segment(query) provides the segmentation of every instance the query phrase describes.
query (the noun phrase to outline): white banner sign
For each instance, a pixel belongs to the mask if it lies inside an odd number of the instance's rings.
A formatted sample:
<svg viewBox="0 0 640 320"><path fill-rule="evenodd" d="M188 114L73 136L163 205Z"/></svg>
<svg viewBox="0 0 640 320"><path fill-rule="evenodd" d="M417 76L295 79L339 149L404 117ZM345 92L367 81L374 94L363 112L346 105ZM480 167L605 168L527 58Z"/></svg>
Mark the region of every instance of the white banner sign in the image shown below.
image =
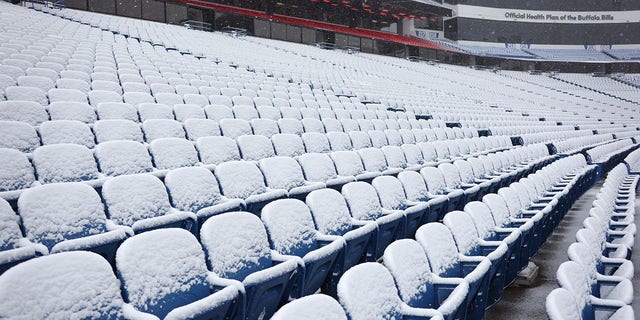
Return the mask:
<svg viewBox="0 0 640 320"><path fill-rule="evenodd" d="M520 22L541 23L583 24L604 23L635 23L640 22L640 10L630 11L598 11L588 12L566 11L551 11L508 9L483 7L466 5L457 5L457 17L491 20Z"/></svg>

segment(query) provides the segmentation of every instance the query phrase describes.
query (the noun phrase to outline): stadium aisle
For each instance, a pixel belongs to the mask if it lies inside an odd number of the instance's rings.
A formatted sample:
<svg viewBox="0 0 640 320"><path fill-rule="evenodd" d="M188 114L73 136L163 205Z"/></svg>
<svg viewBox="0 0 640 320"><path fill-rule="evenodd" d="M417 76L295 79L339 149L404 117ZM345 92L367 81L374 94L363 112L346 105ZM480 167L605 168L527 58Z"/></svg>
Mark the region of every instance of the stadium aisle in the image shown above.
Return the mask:
<svg viewBox="0 0 640 320"><path fill-rule="evenodd" d="M567 249L575 240L576 233L582 226L583 221L588 215L597 194L604 182L603 178L578 199L551 236L532 260L539 268L538 275L532 287L523 287L514 284L505 289L501 301L486 312L485 319L496 320L537 319L546 319L545 300L548 294L557 287L556 272L560 264L568 260ZM638 291L635 291L634 309L638 307ZM633 261L636 266L639 259L637 254ZM636 278L639 270L636 268Z"/></svg>

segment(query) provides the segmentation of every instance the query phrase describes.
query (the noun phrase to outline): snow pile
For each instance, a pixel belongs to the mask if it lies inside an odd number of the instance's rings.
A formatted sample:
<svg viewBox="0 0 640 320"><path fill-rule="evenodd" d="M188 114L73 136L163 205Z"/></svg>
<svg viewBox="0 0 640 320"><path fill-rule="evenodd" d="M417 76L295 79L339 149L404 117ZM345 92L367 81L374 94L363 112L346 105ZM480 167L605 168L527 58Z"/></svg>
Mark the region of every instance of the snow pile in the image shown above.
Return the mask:
<svg viewBox="0 0 640 320"><path fill-rule="evenodd" d="M342 190L342 194L347 202L353 217L358 220L375 220L382 215L382 208L377 194L373 186L364 182L352 182L354 183L349 183L343 186Z"/></svg>
<svg viewBox="0 0 640 320"><path fill-rule="evenodd" d="M74 120L57 120L55 121L51 121L45 122L40 125L39 130L43 145L65 143L82 145L88 148L93 148L95 145L94 136L89 126L82 122Z"/></svg>
<svg viewBox="0 0 640 320"><path fill-rule="evenodd" d="M210 217L203 225L201 231L201 241L207 253L207 258L214 273L221 277L243 281L249 274L271 267L271 253L266 231L260 219L251 213L243 212L232 212Z"/></svg>
<svg viewBox="0 0 640 320"><path fill-rule="evenodd" d="M63 184L53 184L41 186L26 190L20 197L18 201L18 208L27 237L32 241L42 243L50 249L58 242L94 235L106 232L106 219L102 202L96 191L88 185L81 183L65 183Z"/></svg>
<svg viewBox="0 0 640 320"><path fill-rule="evenodd" d="M277 189L291 190L292 188L303 186L305 183L302 171L298 163L293 158L287 157L279 157L273 157L260 160L259 165L264 175L266 183L270 188Z"/></svg>
<svg viewBox="0 0 640 320"><path fill-rule="evenodd" d="M79 181L93 180L98 178L98 169L92 152L84 146L72 144L56 144L42 146L35 150L33 156L33 162L38 176L38 180L43 183L49 183Z"/></svg>
<svg viewBox="0 0 640 320"><path fill-rule="evenodd" d="M150 143L149 147L156 169L171 169L196 165L199 161L197 152L193 144L189 140L177 138L162 138L154 140Z"/></svg>
<svg viewBox="0 0 640 320"><path fill-rule="evenodd" d="M66 252L29 260L5 272L0 278L0 318L15 319L86 319L90 318L113 319L122 319L122 308L124 303L120 294L120 287L118 279L114 276L111 267L107 261L97 254L88 252Z"/></svg>
<svg viewBox="0 0 640 320"><path fill-rule="evenodd" d="M388 270L382 265L378 263L364 263L355 266L345 272L338 284L338 296L340 301L347 313L350 319L355 320L386 319L402 319L401 309L402 303L396 292L394 280Z"/></svg>
<svg viewBox="0 0 640 320"><path fill-rule="evenodd" d="M240 160L240 152L236 143L234 140L228 137L218 136L212 136L210 137L206 137L198 138L196 145L200 155L201 161L205 164L211 164L218 165L225 162L236 160Z"/></svg>
<svg viewBox="0 0 640 320"><path fill-rule="evenodd" d="M318 248L317 239L316 241L317 232L314 228L313 220L307 206L302 201L293 199L282 199L267 204L262 210L261 217L268 232L272 248L281 254L290 255L302 256Z"/></svg>
<svg viewBox="0 0 640 320"><path fill-rule="evenodd" d="M183 124L188 137L190 140L195 141L202 137L213 136L220 136L220 129L217 121L212 120L208 119L186 119Z"/></svg>
<svg viewBox="0 0 640 320"><path fill-rule="evenodd" d="M117 140L115 141L110 141L98 144L95 149L95 153L101 169L101 172L109 176L115 176L129 174L143 173L152 171L151 159L146 147L140 143L133 141L127 141Z"/></svg>
<svg viewBox="0 0 640 320"><path fill-rule="evenodd" d="M27 157L18 150L0 148L0 191L7 191L23 189L30 187L35 180L33 169Z"/></svg>
<svg viewBox="0 0 640 320"><path fill-rule="evenodd" d="M0 121L0 148L6 148L15 149L26 153L32 152L40 145L40 141L36 132L32 126L26 123L17 121Z"/></svg>
<svg viewBox="0 0 640 320"><path fill-rule="evenodd" d="M49 105L48 110L52 120L75 120L87 123L92 123L96 121L96 114L93 108L90 107L87 103L77 102L68 102L53 102Z"/></svg>
<svg viewBox="0 0 640 320"><path fill-rule="evenodd" d="M28 101L0 101L0 120L13 121L22 121L34 126L38 125L43 122L49 120L49 116L44 108L36 102Z"/></svg>
<svg viewBox="0 0 640 320"><path fill-rule="evenodd" d="M273 135L271 139L277 155L281 156L294 157L299 156L305 153L305 148L302 140L299 136L292 134L277 134Z"/></svg>
<svg viewBox="0 0 640 320"><path fill-rule="evenodd" d="M171 196L171 202L175 208L184 211L196 212L202 209L216 204L221 198L218 182L212 172L207 169L200 167L193 167L191 168L181 168L170 171L165 178L165 184Z"/></svg>
<svg viewBox="0 0 640 320"><path fill-rule="evenodd" d="M306 198L306 203L313 215L314 221L320 233L330 235L343 235L351 230L351 218L347 204L341 194L337 190L327 188L325 189L317 190L310 193Z"/></svg>
<svg viewBox="0 0 640 320"><path fill-rule="evenodd" d="M250 196L266 192L263 175L256 165L250 162L238 161L230 161L218 165L215 169L215 174L219 181L223 194L228 197L245 199Z"/></svg>
<svg viewBox="0 0 640 320"><path fill-rule="evenodd" d="M98 143L116 140L129 140L139 142L144 142L143 134L138 124L129 120L99 120L93 124L93 130Z"/></svg>
<svg viewBox="0 0 640 320"><path fill-rule="evenodd" d="M144 174L138 175L129 175L121 176L110 179L105 182L102 189L102 193L110 218L120 225L132 226L136 221L165 215L169 213L171 209L169 202L167 193L163 183L155 176Z"/></svg>
<svg viewBox="0 0 640 320"><path fill-rule="evenodd" d="M266 158L275 156L274 148L271 142L267 137L259 135L245 135L237 138L237 143L242 155L242 159L246 160L255 161Z"/></svg>
<svg viewBox="0 0 640 320"><path fill-rule="evenodd" d="M210 295L209 284L207 280L207 271L204 254L196 238L186 230L180 229L161 229L143 233L128 239L122 243L117 252L116 263L129 302L138 310L150 313L162 318L174 309L191 303Z"/></svg>

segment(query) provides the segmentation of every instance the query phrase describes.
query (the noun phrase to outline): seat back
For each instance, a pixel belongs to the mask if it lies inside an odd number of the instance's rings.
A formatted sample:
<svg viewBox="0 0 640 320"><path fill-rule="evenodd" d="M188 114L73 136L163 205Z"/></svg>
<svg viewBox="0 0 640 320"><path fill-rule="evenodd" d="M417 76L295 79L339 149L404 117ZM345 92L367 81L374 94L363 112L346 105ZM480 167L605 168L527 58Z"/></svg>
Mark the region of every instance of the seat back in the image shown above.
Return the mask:
<svg viewBox="0 0 640 320"><path fill-rule="evenodd" d="M109 264L106 260L97 254L84 251L59 253L23 262L9 270L0 276L0 309L4 318L16 318L43 319L50 317L56 317L70 319L75 317L86 318L99 317L103 319L121 319L124 302L120 293L120 285Z"/></svg>
<svg viewBox="0 0 640 320"><path fill-rule="evenodd" d="M461 183L461 179L460 174L456 166L450 163L444 163L440 165L439 164L438 169L442 172L447 187L455 189L456 188L460 188Z"/></svg>
<svg viewBox="0 0 640 320"><path fill-rule="evenodd" d="M364 148L366 149L361 149L357 151L357 152L361 159L362 165L363 163L365 171L376 172L381 172L387 169L388 167L384 154L379 148Z"/></svg>
<svg viewBox="0 0 640 320"><path fill-rule="evenodd" d="M459 252L472 255L477 248L480 236L477 229L476 230L475 222L471 216L467 212L461 211L453 211L446 214L443 220L443 224L450 229Z"/></svg>
<svg viewBox="0 0 640 320"><path fill-rule="evenodd" d="M134 236L124 241L120 246L116 255L116 265L122 285L125 298L136 309L163 318L174 309L194 302L210 295L211 291L206 277L208 272L202 247L195 237L189 232L182 229L173 228L154 230Z"/></svg>
<svg viewBox="0 0 640 320"><path fill-rule="evenodd" d="M381 176L375 178L372 182L373 187L375 188L379 197L382 207L391 210L403 210L407 208L406 200L407 200L403 186L400 180L391 176Z"/></svg>
<svg viewBox="0 0 640 320"><path fill-rule="evenodd" d="M332 151L343 151L352 150L353 148L352 144L351 139L347 133L341 132L328 132L327 135Z"/></svg>
<svg viewBox="0 0 640 320"><path fill-rule="evenodd" d="M302 139L298 136L294 134L274 134L271 138L276 154L280 156L294 157L299 156L305 153L305 148Z"/></svg>
<svg viewBox="0 0 640 320"><path fill-rule="evenodd" d="M361 158L356 151L335 151L331 153L331 157L335 165L336 170L339 175L344 176L356 176L366 171L365 170Z"/></svg>
<svg viewBox="0 0 640 320"><path fill-rule="evenodd" d="M270 157L275 156L275 151L272 144L270 139L264 136L260 135L244 135L237 138L238 147L239 147L241 154L243 160L256 161Z"/></svg>
<svg viewBox="0 0 640 320"><path fill-rule="evenodd" d="M179 138L161 138L155 140L150 143L149 147L155 167L162 170L167 169L173 169L183 167L194 166L199 162L198 155L193 143L188 140Z"/></svg>
<svg viewBox="0 0 640 320"><path fill-rule="evenodd" d="M261 220L256 215L245 212L229 212L209 218L202 226L200 233L201 240L210 269L217 275L221 277L242 281L250 274L272 266L270 249L266 230Z"/></svg>
<svg viewBox="0 0 640 320"><path fill-rule="evenodd" d="M290 157L275 156L277 157L266 158L259 161L259 166L265 178L266 183L269 188L290 190L293 188L303 186L305 183L302 169L296 160Z"/></svg>
<svg viewBox="0 0 640 320"><path fill-rule="evenodd" d="M456 243L450 229L442 223L433 222L423 225L417 231L415 236L416 240L423 248L427 256L432 271L443 277L462 277L462 269L459 263L459 252L457 248Z"/></svg>
<svg viewBox="0 0 640 320"><path fill-rule="evenodd" d="M215 174L218 179L223 195L232 198L238 198L245 199L252 195L259 194L265 192L266 188L263 175L258 167L254 163L241 161L229 161L216 166L215 170Z"/></svg>
<svg viewBox="0 0 640 320"><path fill-rule="evenodd" d="M94 135L88 125L79 121L73 120L57 120L55 121L48 121L41 124L39 130L43 145L54 144L62 144L64 143L81 145L92 149L95 145L95 140Z"/></svg>
<svg viewBox="0 0 640 320"><path fill-rule="evenodd" d="M509 223L510 217L510 210L504 198L498 194L492 193L494 194L488 194L483 197L482 202L486 204L490 210L492 216L497 226L501 226Z"/></svg>
<svg viewBox="0 0 640 320"><path fill-rule="evenodd" d="M18 211L21 217L26 236L34 242L42 243L51 250L55 244L63 240L70 240L106 232L106 218L103 205L99 195L94 189L84 183L66 183L64 184L53 184L35 187L24 191L18 200Z"/></svg>
<svg viewBox="0 0 640 320"><path fill-rule="evenodd" d="M196 212L201 209L215 205L221 200L221 196L217 180L213 173L207 169L200 167L189 167L185 168L179 168L168 172L164 179L165 185L169 193L172 205L179 210L185 211Z"/></svg>
<svg viewBox="0 0 640 320"><path fill-rule="evenodd" d="M350 319L354 320L377 319L402 319L402 302L398 296L397 290L393 278L389 272L382 264L369 262L357 265L346 271L339 281L337 289L340 302L346 311Z"/></svg>
<svg viewBox="0 0 640 320"><path fill-rule="evenodd" d="M411 307L420 308L432 308L436 307L435 302L434 288L431 282L432 277L428 259L424 250L418 242L410 239L402 239L393 242L387 248L384 253L383 259L385 267L389 270L395 280L396 285L401 299Z"/></svg>
<svg viewBox="0 0 640 320"><path fill-rule="evenodd" d="M317 229L320 233L330 235L337 235L342 236L352 229L351 217L347 204L343 196L337 190L327 188L313 191L306 196L306 204L309 208L314 220Z"/></svg>
<svg viewBox="0 0 640 320"><path fill-rule="evenodd" d="M314 182L324 182L328 180L336 178L338 175L336 171L335 165L329 155L320 153L307 153L300 156L298 160L303 170L306 180Z"/></svg>
<svg viewBox="0 0 640 320"><path fill-rule="evenodd" d="M33 126L27 123L18 121L8 121L0 120L0 148L7 148L29 153L34 151L40 144L40 140Z"/></svg>
<svg viewBox="0 0 640 320"><path fill-rule="evenodd" d="M444 176L443 172L439 169L435 167L424 167L420 172L427 186L428 191L433 194L443 194L447 186Z"/></svg>
<svg viewBox="0 0 640 320"><path fill-rule="evenodd" d="M295 320L303 318L309 320L347 320L345 312L340 304L331 297L323 294L314 294L301 298L300 298L286 304L279 309L277 313L272 316L270 320Z"/></svg>
<svg viewBox="0 0 640 320"><path fill-rule="evenodd" d="M546 301L545 303L547 316L551 320L581 320L581 307L574 294L566 289L562 288L556 288L546 297Z"/></svg>
<svg viewBox="0 0 640 320"><path fill-rule="evenodd" d="M19 151L12 149L0 148L0 192L7 191L18 190L28 188L35 182L35 177L34 170L26 155Z"/></svg>
<svg viewBox="0 0 640 320"><path fill-rule="evenodd" d="M364 182L352 182L342 186L342 194L348 205L352 216L358 220L375 220L382 216L382 207L379 198L375 189L372 185Z"/></svg>
<svg viewBox="0 0 640 320"><path fill-rule="evenodd" d="M417 172L413 171L403 171L398 174L398 179L402 184L406 194L406 198L411 201L425 201L429 199L428 191L427 186L421 174Z"/></svg>
<svg viewBox="0 0 640 320"><path fill-rule="evenodd" d="M204 164L212 164L217 165L229 161L235 161L240 160L240 152L238 147L236 141L228 137L218 136L211 136L207 137L198 138L196 144L201 160Z"/></svg>
<svg viewBox="0 0 640 320"><path fill-rule="evenodd" d="M128 141L119 140L115 141L110 141L98 144L95 149L95 154L99 164L101 172L109 176L115 176L129 174L135 174L149 172L153 170L151 158L147 149L143 144L135 141Z"/></svg>
<svg viewBox="0 0 640 320"><path fill-rule="evenodd" d="M282 199L271 202L264 207L261 212L261 218L267 230L270 240L271 248L282 254L303 257L308 253L319 248L317 241L317 232L315 229L312 217L308 207L302 201L294 199Z"/></svg>
<svg viewBox="0 0 640 320"><path fill-rule="evenodd" d="M496 224L494 219L495 219L489 206L483 202L477 201L473 201L466 204L463 210L471 217L473 221L479 237L484 239L488 239L494 235L494 231Z"/></svg>
<svg viewBox="0 0 640 320"><path fill-rule="evenodd" d="M56 144L42 146L36 149L33 154L33 163L40 182L45 184L47 183L68 182L94 180L98 178L98 169L92 152L84 146L73 144Z"/></svg>
<svg viewBox="0 0 640 320"><path fill-rule="evenodd" d="M307 153L326 153L331 151L329 140L325 134L310 132L312 133L303 133L302 138Z"/></svg>
<svg viewBox="0 0 640 320"><path fill-rule="evenodd" d="M13 249L21 246L20 242L23 238L19 223L20 223L20 217L14 212L9 203L5 200L0 198L0 226L2 226L2 232L0 235L0 252Z"/></svg>
<svg viewBox="0 0 640 320"><path fill-rule="evenodd" d="M152 175L144 174L138 175L126 175L115 177L106 181L102 188L102 194L110 218L118 223L122 225L131 226L137 221L150 218L163 216L171 211L168 195L164 185L158 178Z"/></svg>

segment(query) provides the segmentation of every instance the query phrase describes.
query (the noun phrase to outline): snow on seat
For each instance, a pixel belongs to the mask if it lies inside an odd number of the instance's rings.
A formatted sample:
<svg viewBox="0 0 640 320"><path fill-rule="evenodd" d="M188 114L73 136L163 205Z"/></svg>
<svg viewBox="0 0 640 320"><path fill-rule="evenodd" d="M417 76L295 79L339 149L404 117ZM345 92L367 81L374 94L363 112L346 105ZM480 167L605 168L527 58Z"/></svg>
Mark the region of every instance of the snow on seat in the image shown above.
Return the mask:
<svg viewBox="0 0 640 320"><path fill-rule="evenodd" d="M221 136L210 136L198 138L196 144L202 163L209 165L217 165L229 161L241 160L240 153L236 141L230 138Z"/></svg>
<svg viewBox="0 0 640 320"><path fill-rule="evenodd" d="M327 154L315 153L307 153L298 157L298 161L302 167L306 180L312 182L324 182L328 187L340 190L339 189L345 184L356 180L354 176L339 176L336 170L334 163Z"/></svg>
<svg viewBox="0 0 640 320"><path fill-rule="evenodd" d="M485 257L468 256L460 253L457 248L456 243L451 232L443 223L434 222L421 226L416 233L416 240L422 247L427 256L432 272L442 278L446 278L458 282L458 279L463 279L467 281L469 285L469 290L467 296L467 318L474 319L481 319L484 315L484 311L487 305L487 295L489 288L489 274L491 266L490 260Z"/></svg>
<svg viewBox="0 0 640 320"><path fill-rule="evenodd" d="M573 243L569 246L568 253L569 259L582 265L589 269L596 270L599 274L607 276L613 276L625 278L632 280L634 275L634 266L630 260L612 257L613 258L603 256L603 251L598 241L594 239L589 239L593 242L582 242L582 241ZM584 240L584 235L585 234L581 235Z"/></svg>
<svg viewBox="0 0 640 320"><path fill-rule="evenodd" d="M300 120L288 118L283 118L285 119L281 119L277 120L278 125L281 133L285 133L294 134L301 136L304 132L304 130L302 124Z"/></svg>
<svg viewBox="0 0 640 320"><path fill-rule="evenodd" d="M48 106L48 110L51 118L51 120L74 120L83 122L87 123L91 123L95 122L97 117L95 112L93 108L86 103L78 102L69 102L65 101L63 102L53 102Z"/></svg>
<svg viewBox="0 0 640 320"><path fill-rule="evenodd" d="M450 163L444 163L438 166L438 168L442 173L446 185L445 189L452 190L462 190L464 194L463 200L460 200L464 203L471 201L479 200L478 195L480 191L480 187L474 183L473 184L463 183L460 175L459 168Z"/></svg>
<svg viewBox="0 0 640 320"><path fill-rule="evenodd" d="M200 137L216 136L220 136L220 130L218 122L214 120L206 119L202 119L190 118L183 121L184 128L186 132L189 139L193 141L197 141Z"/></svg>
<svg viewBox="0 0 640 320"><path fill-rule="evenodd" d="M245 317L249 319L264 317L269 318L276 310L278 306L286 302L290 295L290 287L298 281L297 269L298 265L296 260L273 255L270 248L266 230L261 220L256 215L245 212L227 212L210 218L203 224L200 233L201 242L205 251L208 263L213 273L222 278L240 281L244 287L245 311Z"/></svg>
<svg viewBox="0 0 640 320"><path fill-rule="evenodd" d="M276 121L268 119L252 119L250 122L254 135L262 135L267 137L271 137L276 134L281 133Z"/></svg>
<svg viewBox="0 0 640 320"><path fill-rule="evenodd" d="M20 264L0 276L0 317L15 319L23 318L28 319L34 319L57 318L61 319L84 318L119 319L141 319L140 315L123 301L120 290L120 283L114 274L109 263L97 254L89 252L66 252L30 260Z"/></svg>
<svg viewBox="0 0 640 320"><path fill-rule="evenodd" d="M307 153L327 153L331 151L329 140L325 134L312 132L310 133L305 133L301 136Z"/></svg>
<svg viewBox="0 0 640 320"><path fill-rule="evenodd" d="M88 99L87 95L83 92L78 90L72 89L61 89L55 88L49 90L47 94L49 98L50 103L59 102L70 102L87 103Z"/></svg>
<svg viewBox="0 0 640 320"><path fill-rule="evenodd" d="M252 105L236 105L232 107L233 112L236 119L241 119L249 121L259 118L259 115L257 109ZM249 98L247 97L239 97L242 98Z"/></svg>
<svg viewBox="0 0 640 320"><path fill-rule="evenodd" d="M107 180L102 187L102 195L110 218L118 224L131 227L136 234L155 229L177 227L192 231L196 231L196 217L194 213L180 211L171 207L168 195L164 185L160 179L152 175L146 174L128 175L116 177Z"/></svg>
<svg viewBox="0 0 640 320"><path fill-rule="evenodd" d="M60 182L75 182L95 180L99 178L98 168L92 152L86 147L81 145L64 143L66 144L55 144L42 146L36 149L33 154L33 164L38 177L38 181L44 184Z"/></svg>
<svg viewBox="0 0 640 320"><path fill-rule="evenodd" d="M137 106L139 116L141 123L147 120L156 119L165 119L174 120L174 115L171 107L165 104L155 103L142 103Z"/></svg>
<svg viewBox="0 0 640 320"><path fill-rule="evenodd" d="M206 116L202 107L196 104L176 104L173 108L173 113L177 121L183 122L189 119L206 119Z"/></svg>
<svg viewBox="0 0 640 320"><path fill-rule="evenodd" d="M135 122L138 122L139 120L138 114L136 108L129 104L120 102L100 102L97 106L93 105L96 109L97 115L100 120L127 120Z"/></svg>
<svg viewBox="0 0 640 320"><path fill-rule="evenodd" d="M231 108L227 106L223 105L207 105L204 109L206 115L208 119L219 121L223 119L234 119L233 112Z"/></svg>
<svg viewBox="0 0 640 320"><path fill-rule="evenodd" d="M617 277L600 275L596 273L594 269L590 269L573 261L566 261L559 266L556 274L558 283L560 287L566 289L587 303L587 314L596 312L600 307L611 307L622 304L630 305L633 300L633 285L629 279Z"/></svg>
<svg viewBox="0 0 640 320"><path fill-rule="evenodd" d="M263 174L268 187L274 189L283 189L288 191L288 197L303 200L309 192L319 189L324 188L325 184L321 182L309 182L305 180L301 167L296 160L290 157L278 156L266 158L259 160L259 166Z"/></svg>
<svg viewBox="0 0 640 320"><path fill-rule="evenodd" d="M369 172L378 172L384 175L396 175L403 170L399 168L389 169L384 153L378 148L363 148L365 149L356 150L361 159L365 170Z"/></svg>
<svg viewBox="0 0 640 320"><path fill-rule="evenodd" d="M76 144L84 146L88 148L92 148L95 146L94 135L88 125L82 122L73 120L59 120L55 121L48 121L41 124L39 128L40 137L41 137L43 145L68 143L66 144Z"/></svg>
<svg viewBox="0 0 640 320"><path fill-rule="evenodd" d="M339 255L344 249L344 240L324 236L315 231L313 219L308 207L302 201L295 199L281 199L269 203L262 209L261 217L268 234L272 249L282 255L300 257L296 259L300 265L298 270L303 274L299 279L303 281L291 289L303 296L318 291L334 272L334 264Z"/></svg>
<svg viewBox="0 0 640 320"><path fill-rule="evenodd" d="M48 99L46 95L46 92L41 89L36 87L18 86L10 86L5 89L5 95L8 101L29 101L37 103L41 105L48 105Z"/></svg>
<svg viewBox="0 0 640 320"><path fill-rule="evenodd" d="M238 199L229 199L221 195L217 180L210 170L200 167L193 167L191 168L181 168L169 171L165 178L165 184L170 196L171 202L176 209L195 213L199 222L199 226L210 217L225 212L239 210L243 208L244 204L242 200Z"/></svg>
<svg viewBox="0 0 640 320"><path fill-rule="evenodd" d="M116 92L107 90L91 90L88 94L90 104L94 107L98 107L102 103L122 103L123 101L122 95Z"/></svg>
<svg viewBox="0 0 640 320"><path fill-rule="evenodd" d="M17 78L18 86L25 87L33 87L38 88L45 92L55 87L55 84L53 80L46 77L38 76L31 76L27 75L25 76L21 76Z"/></svg>
<svg viewBox="0 0 640 320"><path fill-rule="evenodd" d="M40 146L40 140L34 128L29 124L18 121L8 121L0 120L0 148L5 148L14 149L22 152L29 153L33 152L36 148Z"/></svg>
<svg viewBox="0 0 640 320"><path fill-rule="evenodd" d="M305 153L305 148L302 139L298 136L294 134L277 134L270 137L275 150L275 153L280 156L295 157L299 156Z"/></svg>
<svg viewBox="0 0 640 320"><path fill-rule="evenodd" d="M463 190L448 188L446 182L443 172L439 168L431 167L424 167L420 172L423 178L430 196L431 198L440 197L447 197L449 204L449 211L457 209L462 209L464 205L464 197L465 195Z"/></svg>
<svg viewBox="0 0 640 320"><path fill-rule="evenodd" d="M128 103L134 106L136 106L143 103L156 103L156 101L153 96L152 97L149 93L143 92L125 92L122 97L125 103Z"/></svg>
<svg viewBox="0 0 640 320"><path fill-rule="evenodd" d="M240 287L221 283L208 271L203 250L195 236L183 229L172 228L149 231L130 238L121 245L117 252L116 265L121 282L124 298L137 310L164 319L226 319L243 313L237 307L242 305L239 299Z"/></svg>
<svg viewBox="0 0 640 320"><path fill-rule="evenodd" d="M17 150L12 149L0 148L0 192L4 193L7 192L29 188L35 181L35 177L34 170L25 154Z"/></svg>
<svg viewBox="0 0 640 320"><path fill-rule="evenodd" d="M357 220L364 221L375 221L378 226L378 232L376 241L376 251L374 257L377 259L381 257L386 247L395 240L405 237L406 233L406 217L402 211L385 209L381 206L379 197L374 187L368 183L362 182L352 182L342 186L342 194L347 203L352 217Z"/></svg>
<svg viewBox="0 0 640 320"><path fill-rule="evenodd" d="M49 116L42 105L31 101L0 101L0 120L9 121L19 121L27 123L33 126L38 125L43 122L49 120Z"/></svg>
<svg viewBox="0 0 640 320"><path fill-rule="evenodd" d="M251 126L249 122L245 120L239 119L220 119L219 123L221 130L223 136L233 139L235 139L243 135L249 135L253 134Z"/></svg>
<svg viewBox="0 0 640 320"><path fill-rule="evenodd" d="M261 119L267 119L275 121L283 117L278 108L273 107L271 104L271 100L262 97L258 97L253 100L256 101L256 108L258 112ZM258 102L257 98L262 100L262 102Z"/></svg>
<svg viewBox="0 0 640 320"><path fill-rule="evenodd" d="M154 165L158 170L172 169L197 165L199 161L197 152L192 142L188 140L179 138L161 138L152 141L149 145L149 150L151 154Z"/></svg>
<svg viewBox="0 0 640 320"><path fill-rule="evenodd" d="M325 128L323 124L319 119L308 118L300 120L305 133L306 132L312 132L325 133Z"/></svg>
<svg viewBox="0 0 640 320"><path fill-rule="evenodd" d="M442 278L432 272L425 252L418 242L408 239L403 239L391 243L383 255L383 264L393 276L401 299L408 305L415 308L433 308L442 313L445 319L454 319L465 318L466 314L469 284L462 279L450 279Z"/></svg>
<svg viewBox="0 0 640 320"><path fill-rule="evenodd" d="M159 93L154 95L155 99L157 103L166 105L170 107L171 108L176 105L179 104L184 104L184 100L183 100L182 96L179 95L174 93ZM125 101L127 98L127 96L125 92Z"/></svg>
<svg viewBox="0 0 640 320"><path fill-rule="evenodd" d="M369 181L376 177L382 174L379 172L375 172L365 171L365 169L361 158L357 152L353 151L333 151L330 155L335 165L336 170L339 175L344 176L351 176L355 177L359 181Z"/></svg>
<svg viewBox="0 0 640 320"><path fill-rule="evenodd" d="M143 122L142 126L145 136L146 141L150 142L156 139L163 138L180 138L184 139L186 138L184 130L182 123L174 120L164 119L151 119Z"/></svg>
<svg viewBox="0 0 640 320"><path fill-rule="evenodd" d="M91 187L82 183L57 183L32 188L24 191L18 200L18 211L21 218L26 237L33 242L42 244L52 253L67 251L87 250L95 252L103 256L112 263L117 246L128 236L125 228L117 226L106 217L101 199L97 192Z"/></svg>
<svg viewBox="0 0 640 320"><path fill-rule="evenodd" d="M297 319L318 320L347 320L345 312L337 301L331 297L323 294L313 294L290 302L281 307L275 315L273 315L272 320L292 320Z"/></svg>
<svg viewBox="0 0 640 320"><path fill-rule="evenodd" d="M475 220L468 212L460 211L453 211L446 214L443 220L443 224L450 229L455 240L459 252L469 256L482 256L491 259L491 267L489 274L491 281L490 287L491 289L488 293L488 304L491 305L497 302L501 297L505 284L505 280L509 271L508 266L510 255L509 247L506 242L498 240L487 240L483 237L486 235L486 229L483 225L477 226L475 223L481 219Z"/></svg>
<svg viewBox="0 0 640 320"><path fill-rule="evenodd" d="M351 139L347 133L341 132L330 132L326 134L326 135L331 147L331 151L344 151L353 150Z"/></svg>
<svg viewBox="0 0 640 320"><path fill-rule="evenodd" d="M0 227L3 231L0 235L0 275L10 268L22 262L35 257L47 254L48 250L32 243L27 239L23 237L20 225L20 218L13 210L8 202L0 198Z"/></svg>
<svg viewBox="0 0 640 320"><path fill-rule="evenodd" d="M404 227L405 233L408 237L413 237L416 231L421 225L435 220L435 217L431 216L430 208L427 202L413 202L407 199L402 183L397 178L389 176L383 176L375 178L372 182L372 186L376 189L382 208L389 210L395 210L402 211L407 219Z"/></svg>
<svg viewBox="0 0 640 320"><path fill-rule="evenodd" d="M439 311L432 309L413 308L404 303L399 297L393 278L389 272L382 264L372 262L368 262L353 267L345 273L338 284L337 293L340 302L350 319L354 320L377 319L407 319L411 318L430 319L443 319Z"/></svg>
<svg viewBox="0 0 640 320"><path fill-rule="evenodd" d="M244 135L237 138L237 143L243 160L254 161L258 161L262 159L275 156L275 151L270 139L264 136L260 135Z"/></svg>
<svg viewBox="0 0 640 320"><path fill-rule="evenodd" d="M346 270L362 261L375 261L374 255L376 251L377 223L370 221L359 221L352 218L349 212L347 204L340 192L333 189L324 189L313 191L306 197L306 203L312 213L316 227L320 234L328 236L337 236L342 237L345 241L345 249L343 254L339 257L335 267L338 275L343 274ZM335 276L331 279L334 285L337 281L339 276Z"/></svg>
<svg viewBox="0 0 640 320"><path fill-rule="evenodd" d="M324 125L326 133L333 132L344 132L341 122L334 118L323 118L322 121Z"/></svg>
<svg viewBox="0 0 640 320"><path fill-rule="evenodd" d="M257 165L251 162L241 161L229 161L215 166L215 176L217 177L222 192L226 197L240 199L245 201L246 210L255 214L259 214L263 206L270 202L287 196L287 191L282 189L274 190L266 186L264 177Z"/></svg>
<svg viewBox="0 0 640 320"><path fill-rule="evenodd" d="M98 144L95 149L95 154L99 164L101 172L108 176L115 176L151 172L153 169L151 158L147 149L144 145L136 141L118 140L114 140Z"/></svg>
<svg viewBox="0 0 640 320"><path fill-rule="evenodd" d="M143 142L144 140L140 126L135 122L128 120L117 120L99 120L94 123L93 129L97 143L101 143L116 140L129 140L139 142Z"/></svg>
<svg viewBox="0 0 640 320"><path fill-rule="evenodd" d="M388 146L389 144L386 136L383 131L379 130L372 130L368 132L368 134L372 142L372 146L375 148L380 148L384 146Z"/></svg>
<svg viewBox="0 0 640 320"><path fill-rule="evenodd" d="M118 82L109 81L105 80L95 80L91 82L91 89L94 90L99 90L112 91L118 94L122 94L123 92L122 88ZM69 85L65 86L65 88L72 88L69 82ZM81 80L77 80L67 79L69 81L79 81ZM58 83L57 87L60 88L60 83ZM88 88L85 92L86 93L88 93Z"/></svg>

